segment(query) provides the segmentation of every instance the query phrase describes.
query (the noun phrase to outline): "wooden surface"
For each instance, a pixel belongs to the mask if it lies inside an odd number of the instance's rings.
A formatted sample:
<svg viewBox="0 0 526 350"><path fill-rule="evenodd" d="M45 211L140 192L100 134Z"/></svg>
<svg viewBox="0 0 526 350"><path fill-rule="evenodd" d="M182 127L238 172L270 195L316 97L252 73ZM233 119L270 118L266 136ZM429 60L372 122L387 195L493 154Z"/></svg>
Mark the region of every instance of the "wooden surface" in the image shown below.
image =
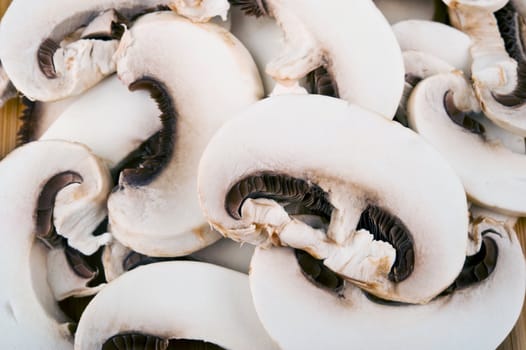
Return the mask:
<svg viewBox="0 0 526 350"><path fill-rule="evenodd" d="M7 103L4 107L0 109L0 159L12 149L16 146L16 132L19 124L18 116L22 107L21 107L16 98ZM526 306L523 308L521 316L512 332L498 349L501 350L526 350ZM523 248L526 248L526 219L521 219L516 226ZM4 12L10 1L4 0L0 0L0 13Z"/></svg>

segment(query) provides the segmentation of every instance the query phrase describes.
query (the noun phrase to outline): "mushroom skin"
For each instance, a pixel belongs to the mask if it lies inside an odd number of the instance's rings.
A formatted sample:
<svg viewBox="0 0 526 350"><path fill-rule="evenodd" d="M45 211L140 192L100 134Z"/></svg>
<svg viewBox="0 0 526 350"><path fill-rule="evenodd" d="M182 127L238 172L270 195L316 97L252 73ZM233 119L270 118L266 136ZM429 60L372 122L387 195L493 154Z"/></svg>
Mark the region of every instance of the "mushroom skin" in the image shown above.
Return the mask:
<svg viewBox="0 0 526 350"><path fill-rule="evenodd" d="M450 8L450 19L455 26L468 34L472 40L472 45L470 51L472 58L471 75L476 95L482 109L487 117L500 127L524 137L526 136L526 121L520 117L524 112L525 106L522 90L524 70L523 64L518 64L507 52L492 9L489 10L483 6L484 2L479 5L475 4L469 5L457 4Z"/></svg>
<svg viewBox="0 0 526 350"><path fill-rule="evenodd" d="M214 15L209 9L218 10L222 16L229 3L225 0L209 0L205 1L181 0L176 1L164 0L122 0L72 1L55 0L43 2L36 0L16 0L11 2L3 17L0 32L0 57L5 70L15 87L31 100L50 101L81 93L115 71L115 64L112 57L118 46L118 41L84 39L69 43L62 47L58 44L64 37L86 24L100 13L109 9L121 10L132 13L138 13L148 8L154 8L159 5L167 5L190 16L197 16L195 20ZM32 25L25 28L23 35L20 35L19 25L22 18ZM209 3L215 5L220 2L223 6L215 6L211 9Z"/></svg>
<svg viewBox="0 0 526 350"><path fill-rule="evenodd" d="M75 335L75 349L101 349L103 344L113 336L121 334L138 333L153 336L165 340L178 338L185 339L205 340L227 349L278 349L277 345L269 338L257 317L253 306L248 283L248 277L244 274L206 263L183 261L157 263L139 267L121 276L110 283L94 297L82 315ZM139 286L149 286L147 294ZM106 317L99 317L102 311Z"/></svg>
<svg viewBox="0 0 526 350"><path fill-rule="evenodd" d="M81 95L70 98L73 99L56 118L56 119L41 136L40 139L58 139L85 144L112 169L118 166L122 160L151 136L161 129L161 122L158 117L159 110L146 91L131 92L115 75L109 77Z"/></svg>
<svg viewBox="0 0 526 350"><path fill-rule="evenodd" d="M123 36L118 54L118 76L126 84L137 85L137 81L154 90L163 114L163 128L161 132L165 140L161 147L163 160L159 161L162 165L145 174L141 169L123 170L118 186L108 199L109 217L112 233L122 244L142 254L158 257L169 257L187 255L218 240L221 236L210 228L201 212L197 197L197 169L200 156L208 141L218 128L236 112L262 98L263 90L256 66L248 52L236 38L224 29L211 23L195 23L169 12L146 14ZM208 58L214 53L214 61ZM159 37L154 42L152 36Z"/></svg>
<svg viewBox="0 0 526 350"><path fill-rule="evenodd" d="M337 86L340 98L380 114L388 119L393 119L403 88L403 64L400 48L386 19L371 0L358 0L350 2L342 2L338 0L294 0L290 1L276 0L253 1L247 6L257 13L267 14L274 18L283 30L285 41L282 53L267 65L266 72L279 84L288 86L292 85L318 67L323 66L330 72ZM391 57L387 62L383 57ZM248 1L238 1L242 4Z"/></svg>
<svg viewBox="0 0 526 350"><path fill-rule="evenodd" d="M526 214L526 205L523 199L526 194L526 159L524 154L515 153L503 146L498 139L491 140L486 138L478 122L469 116L470 111L479 112L479 105L472 88L460 73L456 72L433 76L419 83L412 93L408 103L408 118L410 127L415 130L446 157L461 179L470 200L477 204L505 214L521 216ZM452 103L450 115L458 116L458 121L454 123L448 114L447 103ZM452 100L446 102L446 95L449 91ZM470 127L475 133L468 130L466 126Z"/></svg>
<svg viewBox="0 0 526 350"><path fill-rule="evenodd" d="M385 298L418 303L427 302L452 281L462 266L467 242L467 208L464 190L454 172L441 156L411 131L398 124L381 118L376 114L338 99L317 95L285 95L269 97L247 108L219 130L209 143L201 159L198 178L199 197L202 209L210 224L227 238L259 245L286 245L307 251L340 275ZM370 206L380 207L401 220L412 236L414 249L414 270L405 280L395 283L387 278L396 252L389 242L373 240L367 230L357 228L362 214ZM290 200L300 206L291 216L284 208ZM254 188L262 188L262 181L268 189L259 193ZM312 222L313 217L322 217L322 223ZM258 133L246 133L257 125ZM370 138L371 134L382 135L379 140ZM269 135L280 142L270 142ZM447 210L441 203L449 202ZM304 211L306 215L294 217ZM441 271L433 272L438 265Z"/></svg>
<svg viewBox="0 0 526 350"><path fill-rule="evenodd" d="M51 291L41 291L34 288L50 288L45 284L39 283L34 286L30 261L30 253L35 242L35 235L39 236L45 234L42 230L52 224L43 222L51 220L50 209L54 212L56 228L58 232L70 237L70 241L81 241L83 246L97 247L108 240L108 236L86 238L106 215L105 200L110 187L110 176L106 167L82 145L56 141L42 141L27 144L16 149L6 156L0 163L0 197L4 203L10 203L1 207L1 232L3 243L2 259L7 262L0 265L0 273L5 288L0 288L0 303L4 310L0 319L0 327L2 331L2 345L7 348L41 349L45 348L62 349L72 349L71 339L66 326L53 318L51 310L56 309L56 305L43 305L39 294L49 294ZM59 174L69 174L57 186L51 185ZM53 197L58 189L54 204Z"/></svg>
<svg viewBox="0 0 526 350"><path fill-rule="evenodd" d="M287 248L257 249L251 262L250 286L258 316L271 337L284 349L320 348L337 348L343 344L349 344L358 349L383 349L394 346L399 349L495 349L512 329L519 316L524 299L526 275L525 262L521 247L514 231L491 220L482 219L477 235L487 242L486 247L498 252L496 264L488 277L468 285L436 298L425 305L408 305L392 303L378 303L366 296L360 289L348 284L338 294L316 286L307 279L300 268L292 250ZM476 265L478 269L484 271L484 263ZM492 256L488 254L488 261L492 261ZM486 271L479 275L484 278ZM280 300L279 307L275 300Z"/></svg>
<svg viewBox="0 0 526 350"><path fill-rule="evenodd" d="M434 0L374 0L374 3L384 15L390 23L395 23L403 20L416 19L430 20L434 17L436 4Z"/></svg>

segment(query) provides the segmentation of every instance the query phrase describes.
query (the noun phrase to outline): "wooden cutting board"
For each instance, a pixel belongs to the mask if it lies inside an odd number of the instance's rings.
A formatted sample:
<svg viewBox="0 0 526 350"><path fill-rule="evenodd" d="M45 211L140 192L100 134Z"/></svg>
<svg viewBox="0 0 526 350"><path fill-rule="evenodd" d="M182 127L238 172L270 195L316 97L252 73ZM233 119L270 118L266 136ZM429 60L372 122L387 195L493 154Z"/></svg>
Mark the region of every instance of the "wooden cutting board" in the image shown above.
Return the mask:
<svg viewBox="0 0 526 350"><path fill-rule="evenodd" d="M16 143L16 133L20 124L18 117L23 107L16 98L7 103L4 107L0 109L0 159L4 157L7 153L15 147ZM526 306L523 308L521 316L516 325L513 331L498 349L501 350L526 350ZM526 218L522 218L517 224L516 229L522 244L523 250L526 250ZM3 14L10 1L8 0L0 0L0 13Z"/></svg>

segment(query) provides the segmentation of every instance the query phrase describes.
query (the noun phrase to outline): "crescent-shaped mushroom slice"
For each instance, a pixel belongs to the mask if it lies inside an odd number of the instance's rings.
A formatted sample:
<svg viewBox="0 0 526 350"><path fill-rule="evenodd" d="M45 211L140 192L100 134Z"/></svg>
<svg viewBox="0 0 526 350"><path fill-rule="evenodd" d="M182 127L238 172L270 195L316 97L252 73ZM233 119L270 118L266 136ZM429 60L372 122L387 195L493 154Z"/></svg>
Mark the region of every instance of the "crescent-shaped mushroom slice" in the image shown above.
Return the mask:
<svg viewBox="0 0 526 350"><path fill-rule="evenodd" d="M110 168L115 168L133 151L149 138L161 129L162 125L158 117L159 110L146 91L131 92L116 76L112 76L98 84L81 95L73 97L74 101L69 104L43 134L39 139L58 139L85 144L98 156L104 160Z"/></svg>
<svg viewBox="0 0 526 350"><path fill-rule="evenodd" d="M241 6L246 12L257 16L268 15L275 18L285 34L285 44L282 54L267 65L266 71L278 82L284 85L291 85L317 68L323 66L330 72L341 98L376 112L389 119L393 119L403 88L403 62L400 49L388 22L371 0L357 0L350 2L342 2L338 0L294 0L290 1L272 0L231 0L231 4ZM369 33L365 37L362 33ZM384 57L390 58L387 62Z"/></svg>
<svg viewBox="0 0 526 350"><path fill-rule="evenodd" d="M457 69L463 70L466 74L470 72L471 64L471 59L469 51L471 44L471 40L468 35L459 30L447 25L436 22L421 20L407 20L396 23L391 27L398 41L402 51L419 51L433 56L446 62ZM437 45L437 41L447 43L447 45Z"/></svg>
<svg viewBox="0 0 526 350"><path fill-rule="evenodd" d="M526 119L522 117L526 108L524 89L526 70L526 66L523 61L516 62L507 51L505 43L501 35L495 15L484 7L483 2L479 5L474 3L470 5L455 4L450 10L451 21L457 27L469 35L472 40L470 51L472 57L471 76L476 95L486 116L499 126L521 136L526 137Z"/></svg>
<svg viewBox="0 0 526 350"><path fill-rule="evenodd" d="M308 349L339 348L343 344L351 344L354 349L384 349L393 347L397 349L495 349L511 330L519 316L524 299L526 275L525 263L520 244L514 232L488 222L479 226L482 241L481 248L476 254L467 257L461 273L453 284L440 296L425 305L414 305L387 303L370 296L351 285L345 285L338 292L324 286L329 279L320 272L320 266L315 264L311 268L291 249L285 248L257 249L251 262L250 285L255 307L261 321L271 337L284 349ZM325 277L321 286L317 277ZM313 281L312 272L319 273Z"/></svg>
<svg viewBox="0 0 526 350"><path fill-rule="evenodd" d="M107 285L90 303L82 315L75 336L75 349L135 349L134 343L147 342L159 344L154 349L167 349L169 344L191 340L211 343L216 346L211 349L262 349L266 350L277 349L276 344L270 339L261 325L253 306L248 283L248 277L244 274L210 264L186 261L159 263L140 267L121 276ZM147 292L139 286L148 286Z"/></svg>
<svg viewBox="0 0 526 350"><path fill-rule="evenodd" d="M463 187L454 172L441 156L412 131L396 123L341 100L319 95L284 95L269 98L254 104L221 128L208 145L201 159L198 182L201 207L211 225L228 238L253 244L290 246L307 251L338 273L384 298L418 303L428 301L451 283L462 266L467 244L467 205ZM258 133L245 132L257 126Z"/></svg>
<svg viewBox="0 0 526 350"><path fill-rule="evenodd" d="M34 288L29 255L36 237L45 236L52 226L51 219L55 215L55 226L58 232L74 241L82 239L84 243L90 246L98 246L106 241L108 237L93 237L84 240L84 235L89 235L104 217L106 213L105 200L110 188L110 175L104 165L83 146L71 143L54 141L41 141L27 144L13 151L0 162L0 198L4 204L0 210L0 232L3 242L1 255L5 262L0 267L0 273L4 287L0 288L0 301L3 311L0 315L1 343L4 348L13 348L36 349L40 348L71 349L71 342L66 327L51 317L48 310L57 307L41 304L40 291Z"/></svg>
<svg viewBox="0 0 526 350"><path fill-rule="evenodd" d="M101 40L83 39L61 45L62 39L86 24L100 13L112 9L131 15L142 12L146 9L154 9L161 5L170 6L175 10L196 19L202 19L224 14L229 5L226 0L191 1L185 0L113 0L77 1L52 0L43 2L38 0L13 0L3 17L0 32L0 57L4 68L15 87L31 100L50 101L80 93L115 71L115 64L112 57L118 45L118 40ZM19 23L23 20L30 24L21 32Z"/></svg>
<svg viewBox="0 0 526 350"><path fill-rule="evenodd" d="M524 200L526 193L526 158L524 154L515 153L503 146L499 139L487 139L484 126L473 116L478 111L478 103L470 86L460 73L449 73L431 77L419 83L413 91L408 104L408 113L409 125L446 157L459 176L470 199L480 205L504 213L521 216L526 214L526 204Z"/></svg>
<svg viewBox="0 0 526 350"><path fill-rule="evenodd" d="M165 257L187 255L216 241L221 236L209 227L200 210L197 195L197 171L199 159L208 141L218 128L235 113L261 98L264 91L256 67L248 52L236 38L223 28L210 23L197 24L169 12L144 15L123 37L119 51L118 70L119 78L133 88L148 88L157 100L162 113L163 128L160 133L159 151L136 168L123 170L118 187L111 195L108 202L110 224L112 232L121 243L137 252L150 256Z"/></svg>

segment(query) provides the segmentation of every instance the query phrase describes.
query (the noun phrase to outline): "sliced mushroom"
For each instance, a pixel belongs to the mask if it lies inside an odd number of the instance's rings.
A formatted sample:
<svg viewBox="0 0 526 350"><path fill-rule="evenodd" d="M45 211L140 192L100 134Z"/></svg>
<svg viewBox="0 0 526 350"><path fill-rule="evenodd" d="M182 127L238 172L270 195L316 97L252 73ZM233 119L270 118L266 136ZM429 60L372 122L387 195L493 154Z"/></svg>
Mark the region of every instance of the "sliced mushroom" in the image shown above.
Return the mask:
<svg viewBox="0 0 526 350"><path fill-rule="evenodd" d="M208 145L201 159L198 182L201 206L210 224L228 238L255 244L287 245L307 251L338 273L383 297L412 302L426 302L453 281L462 265L467 245L467 209L463 186L444 159L411 131L344 101L319 95L283 95L269 98L254 104L221 128ZM256 126L258 132L248 132Z"/></svg>
<svg viewBox="0 0 526 350"><path fill-rule="evenodd" d="M117 189L111 194L108 203L110 223L112 232L122 244L142 254L159 257L165 256L169 257L187 255L216 241L221 236L209 227L200 210L196 191L197 169L200 156L208 141L215 131L236 112L261 98L263 91L257 69L248 52L237 39L224 29L211 23L201 24L193 23L172 13L166 12L146 15L136 22L133 28L123 36L122 45L119 50L118 73L121 80L133 89L148 88L159 104L163 126L157 153L136 168L123 170Z"/></svg>
<svg viewBox="0 0 526 350"><path fill-rule="evenodd" d="M40 139L59 139L82 143L89 147L94 153L105 161L110 168L114 168L131 152L137 148L151 136L161 129L161 122L158 117L159 111L156 105L149 97L148 93L143 91L137 92L130 92L126 86L122 84L116 76L112 76L81 95L76 97L60 114L57 119L42 135Z"/></svg>
<svg viewBox="0 0 526 350"><path fill-rule="evenodd" d="M285 85L292 85L318 67L323 66L329 71L335 82L341 98L376 112L389 119L393 119L403 88L403 63L399 46L387 21L371 0L347 2L343 4L337 0L324 1L323 6L317 1L295 0L291 1L267 0L231 1L234 5L238 5L250 15L269 15L274 18L284 31L285 45L282 54L267 65L266 71L279 83ZM391 58L386 62L385 57ZM362 33L369 33L365 37Z"/></svg>
<svg viewBox="0 0 526 350"><path fill-rule="evenodd" d="M10 5L3 17L0 32L0 58L7 74L16 88L32 100L50 101L80 93L92 86L115 70L115 62L111 59L119 42L115 40L99 40L85 39L66 44L63 48L60 43L63 38L86 24L101 12L110 9L115 9L127 14L140 13L148 8L154 8L159 5L170 5L176 10L185 14L201 17L204 9L207 17L223 13L228 5L227 0L210 0L206 1L134 0L127 1L113 0L81 1L83 2L55 0L43 2L32 0L14 0ZM21 20L32 24L25 27L22 34L19 27ZM216 7L217 2L225 5L220 8ZM218 13L209 12L215 10L221 11Z"/></svg>
<svg viewBox="0 0 526 350"><path fill-rule="evenodd" d="M20 347L30 349L44 348L63 349L71 349L71 340L66 326L51 317L49 310L57 309L56 305L46 305L42 304L47 298L39 298L40 292L49 296L48 286L42 283L32 284L35 279L30 268L30 254L35 241L35 236L45 236L52 226L51 220L54 215L56 230L69 238L70 243L82 242L81 246L86 248L97 247L108 240L107 236L86 238L105 216L105 200L110 187L109 170L84 147L77 144L54 141L42 141L25 145L13 151L0 162L0 191L3 202L9 204L3 206L1 211L2 258L5 263L1 264L0 272L4 288L0 288L0 304L3 310L0 319L0 327L2 331L2 345L7 348Z"/></svg>
<svg viewBox="0 0 526 350"><path fill-rule="evenodd" d="M441 73L450 72L456 69L446 62L430 54L423 52L409 50L411 51L404 51L403 54L405 70L405 81L404 90L396 115L395 120L401 122L404 126L408 126L407 119L407 102L414 87L422 80L430 76Z"/></svg>
<svg viewBox="0 0 526 350"><path fill-rule="evenodd" d="M110 283L91 301L80 319L75 338L75 349L100 349L106 344L129 341L127 346L110 348L115 349L134 349L131 339L145 339L165 345L154 349L166 349L170 340L182 339L208 342L216 345L215 349L278 349L277 345L269 338L257 317L252 302L246 275L210 264L185 261L165 262L140 267L123 275ZM147 292L141 286L148 286Z"/></svg>
<svg viewBox="0 0 526 350"><path fill-rule="evenodd" d="M483 243L477 254L467 257L462 272L451 286L440 296L425 305L408 305L386 302L367 295L348 283L339 291L316 285L300 266L293 250L285 248L257 249L251 262L250 285L256 310L265 328L282 349L310 349L337 348L344 344L350 344L357 349L384 349L394 346L401 349L495 349L511 330L519 316L525 293L526 269L521 247L514 232L490 222L478 225Z"/></svg>
<svg viewBox="0 0 526 350"><path fill-rule="evenodd" d="M420 20L406 20L393 25L392 29L400 45L402 51L419 51L433 56L446 62L455 68L464 71L466 74L470 72L471 64L471 58L469 53L469 49L471 45L471 40L468 35L456 29L444 24L436 22Z"/></svg>
<svg viewBox="0 0 526 350"><path fill-rule="evenodd" d="M470 50L473 61L471 69L471 74L474 88L482 110L493 122L503 128L522 136L526 136L526 121L521 117L524 112L524 79L526 66L521 62L517 63L508 53L498 27L496 18L492 12L502 2L498 0L489 10L483 5L493 3L490 1L465 5L456 3L454 8L450 8L450 16L454 25L468 34L472 40L472 45Z"/></svg>
<svg viewBox="0 0 526 350"><path fill-rule="evenodd" d="M522 154L514 153L506 148L497 140L488 140L485 135L485 129L472 115L478 111L478 103L471 88L462 75L458 73L451 73L431 77L418 84L409 99L408 108L409 125L420 134L447 158L458 174L470 199L480 205L500 212L518 216L526 214L526 204L523 199L526 194L526 157Z"/></svg>

